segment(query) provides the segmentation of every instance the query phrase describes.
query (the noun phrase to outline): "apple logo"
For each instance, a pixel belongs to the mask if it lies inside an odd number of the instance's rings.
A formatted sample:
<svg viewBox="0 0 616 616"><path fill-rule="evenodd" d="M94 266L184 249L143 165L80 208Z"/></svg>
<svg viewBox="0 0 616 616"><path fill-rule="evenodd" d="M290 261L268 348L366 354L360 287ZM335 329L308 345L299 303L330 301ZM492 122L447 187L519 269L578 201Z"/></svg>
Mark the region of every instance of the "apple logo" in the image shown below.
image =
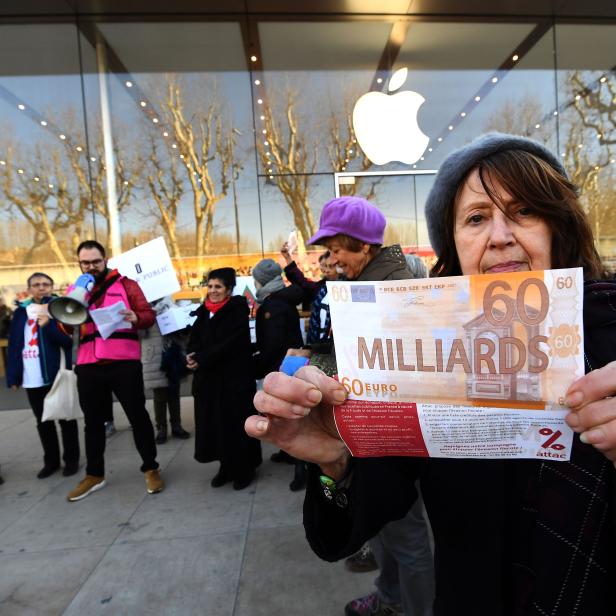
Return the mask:
<svg viewBox="0 0 616 616"><path fill-rule="evenodd" d="M357 140L365 154L374 164L381 165L394 161L398 161L407 164L412 164L419 160L429 143L429 138L419 128L417 118L418 109L426 101L421 95L413 91L407 90L391 95L379 92L370 92L361 96L356 103L353 112L353 126ZM398 90L407 79L408 68L401 68L393 74L388 85L389 93Z"/></svg>

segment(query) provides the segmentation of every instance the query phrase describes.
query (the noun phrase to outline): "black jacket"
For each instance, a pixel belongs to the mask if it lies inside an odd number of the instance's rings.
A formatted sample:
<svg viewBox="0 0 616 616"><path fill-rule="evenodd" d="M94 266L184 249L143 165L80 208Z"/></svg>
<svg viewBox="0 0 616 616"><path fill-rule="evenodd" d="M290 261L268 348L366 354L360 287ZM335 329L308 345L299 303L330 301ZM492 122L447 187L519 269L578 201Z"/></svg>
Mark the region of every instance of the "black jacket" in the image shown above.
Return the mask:
<svg viewBox="0 0 616 616"><path fill-rule="evenodd" d="M612 616L616 613L616 510L614 505L616 474L613 464L591 446L583 445L576 434L571 462L542 462L531 460L481 460L393 458L353 459L348 508L343 509L325 499L318 482L318 468L312 465L304 508L304 521L310 546L322 558L334 561L354 552L389 520L403 517L416 498L415 481L418 477L435 540L436 599L434 609L435 616ZM603 282L586 284L584 319L586 357L594 370L616 358L616 282Z"/></svg>
<svg viewBox="0 0 616 616"><path fill-rule="evenodd" d="M203 463L218 460L224 465L229 478L243 475L261 463L260 441L248 437L244 430L245 418L256 413L253 404L253 398L256 391L249 326L249 310L245 296L232 296L227 304L211 317L207 308L201 305L196 312L198 318L192 326L187 352L196 354L194 358L199 365L193 377L193 393L195 405L195 459Z"/></svg>
<svg viewBox="0 0 616 616"><path fill-rule="evenodd" d="M291 285L269 295L260 306L256 315L256 347L258 352L255 356L257 378L262 378L270 372L277 371L289 348L301 348L303 344L298 313L296 306L302 301L303 293L302 289L296 285Z"/></svg>

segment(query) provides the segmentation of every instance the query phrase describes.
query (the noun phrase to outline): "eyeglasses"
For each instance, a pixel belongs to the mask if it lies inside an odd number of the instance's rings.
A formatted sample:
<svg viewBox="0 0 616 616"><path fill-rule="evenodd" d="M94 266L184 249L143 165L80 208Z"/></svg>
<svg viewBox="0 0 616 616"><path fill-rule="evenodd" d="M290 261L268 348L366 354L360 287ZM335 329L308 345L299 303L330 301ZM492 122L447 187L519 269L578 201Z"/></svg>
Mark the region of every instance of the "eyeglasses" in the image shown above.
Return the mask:
<svg viewBox="0 0 616 616"><path fill-rule="evenodd" d="M104 261L104 259L95 259L91 261L87 261L83 260L79 262L80 267L85 268L92 266L93 267L97 267L101 265Z"/></svg>
<svg viewBox="0 0 616 616"><path fill-rule="evenodd" d="M51 287L52 285L52 283L48 282L40 282L36 283L33 283L29 286L33 288L42 287Z"/></svg>

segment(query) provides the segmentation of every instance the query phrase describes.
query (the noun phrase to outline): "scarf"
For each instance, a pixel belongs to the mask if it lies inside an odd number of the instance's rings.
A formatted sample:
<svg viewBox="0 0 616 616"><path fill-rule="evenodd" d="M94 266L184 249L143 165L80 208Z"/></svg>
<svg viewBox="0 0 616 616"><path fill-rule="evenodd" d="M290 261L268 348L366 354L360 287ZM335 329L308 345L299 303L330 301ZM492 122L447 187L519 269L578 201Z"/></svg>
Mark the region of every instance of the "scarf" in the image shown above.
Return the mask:
<svg viewBox="0 0 616 616"><path fill-rule="evenodd" d="M262 304L269 295L273 293L281 290L286 288L281 276L277 276L257 290L256 295L256 299L257 303Z"/></svg>
<svg viewBox="0 0 616 616"><path fill-rule="evenodd" d="M207 297L204 303L205 307L213 314L215 314L230 301L230 295L223 300L219 302L215 303L208 298Z"/></svg>

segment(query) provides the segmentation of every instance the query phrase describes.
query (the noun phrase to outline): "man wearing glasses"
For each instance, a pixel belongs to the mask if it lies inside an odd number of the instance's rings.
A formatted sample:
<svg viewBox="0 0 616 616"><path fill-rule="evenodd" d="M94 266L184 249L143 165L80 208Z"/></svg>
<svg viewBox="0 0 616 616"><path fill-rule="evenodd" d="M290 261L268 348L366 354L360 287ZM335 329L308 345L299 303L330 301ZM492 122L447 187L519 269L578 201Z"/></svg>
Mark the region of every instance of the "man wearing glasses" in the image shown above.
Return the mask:
<svg viewBox="0 0 616 616"><path fill-rule="evenodd" d="M115 394L125 412L132 427L134 442L142 460L141 471L145 474L146 489L149 494L160 492L164 486L160 474L152 424L145 406L145 401L141 353L138 330L150 328L155 320L155 315L137 283L108 268L104 247L92 239L81 243L77 251L81 271L94 277L95 283L89 295L89 309L108 307L122 300L127 308L122 312L127 325L115 331L107 338L103 340L91 318L79 327L79 346L76 369L79 398L85 421L86 476L67 497L71 502L80 500L105 486L104 452L105 448L105 425L111 393Z"/></svg>
<svg viewBox="0 0 616 616"><path fill-rule="evenodd" d="M44 466L36 476L41 479L47 478L60 469L60 450L55 421L41 422L45 397L50 390L60 366L61 352L65 354L66 366L70 368L72 340L48 314L47 305L53 298L53 279L45 273L34 273L28 278L27 285L30 298L19 305L14 314L9 331L7 377L8 386L15 390L22 386L26 391L29 402L36 418L37 427L44 454ZM77 420L60 420L64 464L63 475L68 476L77 473L79 464L79 446Z"/></svg>

